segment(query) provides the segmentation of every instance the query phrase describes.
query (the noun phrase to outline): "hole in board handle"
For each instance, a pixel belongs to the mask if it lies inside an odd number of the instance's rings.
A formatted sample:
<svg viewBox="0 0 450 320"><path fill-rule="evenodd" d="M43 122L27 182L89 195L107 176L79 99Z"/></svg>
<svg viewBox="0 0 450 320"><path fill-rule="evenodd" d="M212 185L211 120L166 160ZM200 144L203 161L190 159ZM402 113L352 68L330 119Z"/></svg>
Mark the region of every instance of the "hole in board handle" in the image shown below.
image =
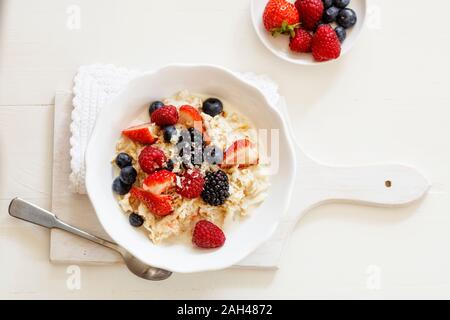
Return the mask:
<svg viewBox="0 0 450 320"><path fill-rule="evenodd" d="M388 180L385 181L385 185L387 188L391 188L392 186L392 181Z"/></svg>

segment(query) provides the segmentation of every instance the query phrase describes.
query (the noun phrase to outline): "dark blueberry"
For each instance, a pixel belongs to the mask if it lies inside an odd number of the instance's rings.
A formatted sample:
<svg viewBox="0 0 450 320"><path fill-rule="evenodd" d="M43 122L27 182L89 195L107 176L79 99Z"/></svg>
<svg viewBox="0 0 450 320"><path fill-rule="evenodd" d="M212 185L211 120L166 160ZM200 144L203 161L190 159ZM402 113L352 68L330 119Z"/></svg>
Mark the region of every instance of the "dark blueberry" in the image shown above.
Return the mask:
<svg viewBox="0 0 450 320"><path fill-rule="evenodd" d="M339 8L345 8L350 2L350 0L333 0L334 5Z"/></svg>
<svg viewBox="0 0 450 320"><path fill-rule="evenodd" d="M340 10L336 20L339 25L347 29L355 25L357 21L357 17L355 11L351 9L347 8Z"/></svg>
<svg viewBox="0 0 450 320"><path fill-rule="evenodd" d="M156 102L152 102L149 108L149 113L150 115L155 111L164 106L164 103L160 101L154 101Z"/></svg>
<svg viewBox="0 0 450 320"><path fill-rule="evenodd" d="M118 194L120 195L124 195L128 193L131 189L132 185L130 185L126 184L121 181L120 177L117 177L114 181L112 187L113 191Z"/></svg>
<svg viewBox="0 0 450 320"><path fill-rule="evenodd" d="M341 26L337 26L335 29L335 31L338 37L340 42L343 43L346 38L346 32L345 28L344 28Z"/></svg>
<svg viewBox="0 0 450 320"><path fill-rule="evenodd" d="M171 159L169 159L166 163L166 165L164 169L169 171L173 171L174 169L174 161Z"/></svg>
<svg viewBox="0 0 450 320"><path fill-rule="evenodd" d="M210 98L204 101L202 111L207 114L213 117L217 116L218 115L223 112L223 105L221 101L219 99L215 98Z"/></svg>
<svg viewBox="0 0 450 320"><path fill-rule="evenodd" d="M173 126L168 126L164 128L163 132L164 140L165 142L170 143L173 136L174 135L177 133L177 129Z"/></svg>
<svg viewBox="0 0 450 320"><path fill-rule="evenodd" d="M129 220L130 224L134 227L139 227L143 225L144 221L144 219L139 215L135 213L131 213L129 216Z"/></svg>
<svg viewBox="0 0 450 320"><path fill-rule="evenodd" d="M126 166L131 166L133 160L131 156L125 153L119 153L116 158L115 161L115 162L119 168L128 167Z"/></svg>
<svg viewBox="0 0 450 320"><path fill-rule="evenodd" d="M213 165L221 164L223 161L223 151L219 147L212 145L205 148L204 155L205 161L209 163L210 164L215 164Z"/></svg>
<svg viewBox="0 0 450 320"><path fill-rule="evenodd" d="M336 19L340 11L340 9L333 6L324 11L324 12L322 20L326 23L330 23L336 21Z"/></svg>
<svg viewBox="0 0 450 320"><path fill-rule="evenodd" d="M332 6L333 4L333 0L322 0L323 4L324 4L324 8L326 9Z"/></svg>
<svg viewBox="0 0 450 320"><path fill-rule="evenodd" d="M130 166L129 166L121 169L120 175L120 179L124 184L131 185L136 181L137 173L137 172L134 167Z"/></svg>

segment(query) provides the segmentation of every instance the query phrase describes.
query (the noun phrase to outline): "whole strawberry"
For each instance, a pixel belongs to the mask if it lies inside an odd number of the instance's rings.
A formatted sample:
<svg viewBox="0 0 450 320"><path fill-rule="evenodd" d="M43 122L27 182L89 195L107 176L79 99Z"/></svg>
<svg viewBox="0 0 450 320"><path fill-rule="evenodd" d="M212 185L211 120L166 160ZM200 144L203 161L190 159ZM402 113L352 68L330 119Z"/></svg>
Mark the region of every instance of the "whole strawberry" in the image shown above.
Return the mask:
<svg viewBox="0 0 450 320"><path fill-rule="evenodd" d="M289 34L294 37L294 31L297 26L298 28L299 18L299 14L295 6L285 0L269 0L265 8L263 15L263 22L266 30L270 32L275 36L279 34Z"/></svg>
<svg viewBox="0 0 450 320"><path fill-rule="evenodd" d="M336 59L340 56L341 50L341 45L337 35L333 28L329 25L324 24L319 26L316 32L313 37L312 44L312 53L315 60L321 62Z"/></svg>
<svg viewBox="0 0 450 320"><path fill-rule="evenodd" d="M291 37L290 42L290 49L295 52L304 53L311 52L312 36L310 33L303 29L296 29L294 37Z"/></svg>
<svg viewBox="0 0 450 320"><path fill-rule="evenodd" d="M226 238L223 232L219 227L212 223L206 220L200 220L196 225L194 229L193 234L192 240L195 245L199 247L208 249L221 247L225 242Z"/></svg>
<svg viewBox="0 0 450 320"><path fill-rule="evenodd" d="M318 24L322 17L324 9L324 5L322 0L296 0L295 5L299 13L300 22L302 27L307 30L314 30Z"/></svg>

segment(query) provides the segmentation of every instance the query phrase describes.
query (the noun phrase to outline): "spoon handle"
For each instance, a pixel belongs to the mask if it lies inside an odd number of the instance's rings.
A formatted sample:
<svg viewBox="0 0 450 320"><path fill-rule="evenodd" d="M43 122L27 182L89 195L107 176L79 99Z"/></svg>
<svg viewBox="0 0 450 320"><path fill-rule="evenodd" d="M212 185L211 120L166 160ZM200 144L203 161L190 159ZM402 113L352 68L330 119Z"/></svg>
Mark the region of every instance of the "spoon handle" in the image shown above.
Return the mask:
<svg viewBox="0 0 450 320"><path fill-rule="evenodd" d="M70 225L58 219L54 214L20 198L14 198L9 205L9 214L16 218L48 228L58 228L104 246L122 253L120 247L116 244L97 237Z"/></svg>

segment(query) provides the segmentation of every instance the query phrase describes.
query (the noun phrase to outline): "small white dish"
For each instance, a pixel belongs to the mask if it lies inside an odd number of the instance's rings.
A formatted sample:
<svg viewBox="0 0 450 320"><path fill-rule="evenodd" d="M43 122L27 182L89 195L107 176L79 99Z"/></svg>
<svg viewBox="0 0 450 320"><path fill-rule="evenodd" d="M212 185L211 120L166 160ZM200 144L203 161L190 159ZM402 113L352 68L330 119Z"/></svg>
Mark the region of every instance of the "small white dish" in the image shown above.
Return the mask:
<svg viewBox="0 0 450 320"><path fill-rule="evenodd" d="M311 53L294 53L289 48L289 37L281 35L277 37L273 37L264 27L262 18L265 7L269 0L251 0L251 17L254 28L259 38L266 48L270 50L273 54L282 59L289 62L300 65L313 65L324 64L324 62L316 62ZM347 30L347 39L342 43L341 57L349 51L354 45L364 26L367 8L367 0L351 0L349 7L357 13L358 20L355 26ZM335 60L331 60L326 62L337 61Z"/></svg>

